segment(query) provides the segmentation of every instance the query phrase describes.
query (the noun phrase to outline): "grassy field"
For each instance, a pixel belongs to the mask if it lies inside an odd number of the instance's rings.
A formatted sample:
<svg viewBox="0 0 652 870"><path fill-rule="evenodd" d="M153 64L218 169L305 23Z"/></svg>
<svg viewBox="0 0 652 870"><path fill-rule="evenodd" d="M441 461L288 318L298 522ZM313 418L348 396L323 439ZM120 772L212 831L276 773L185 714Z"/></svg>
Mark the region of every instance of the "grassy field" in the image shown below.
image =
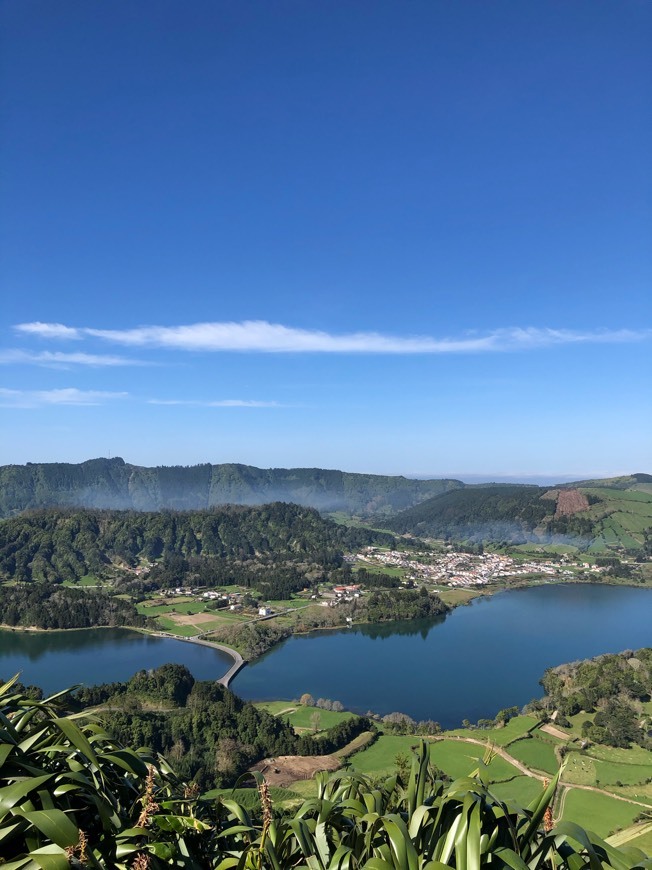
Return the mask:
<svg viewBox="0 0 652 870"><path fill-rule="evenodd" d="M398 754L411 756L411 749L419 744L419 738L411 736L382 735L369 747L351 758L352 769L360 772L377 774L393 772ZM436 740L430 744L430 756L433 763L445 773L454 779L467 775L477 767L484 754L483 747L453 739ZM519 775L519 771L501 757L495 756L489 766L491 780L495 782L503 781Z"/></svg>
<svg viewBox="0 0 652 870"><path fill-rule="evenodd" d="M564 797L563 818L573 821L603 837L630 825L643 809L640 805L603 793L574 788L573 784L595 786L622 797L652 805L652 784L644 781L652 776L651 753L639 747L624 750L592 745L588 751L569 750L562 781L570 786ZM530 716L516 716L504 727L485 731L460 729L444 733L440 738L428 740L431 762L453 779L466 776L479 766L487 747L500 746L530 769L553 775L558 770L554 747L564 742L538 731L538 719ZM422 738L415 736L401 736L382 733L374 742L355 751L370 735L366 733L346 749L353 751L348 760L353 771L376 777L385 777L395 772L397 755L409 759ZM498 797L526 807L541 791L541 780L525 775L501 756L495 755L488 766L490 789ZM317 708L300 706L288 700L256 704L274 715L281 715L298 729L311 728L310 720ZM352 714L320 710L320 730L328 728ZM310 780L293 784L292 792L305 798L316 795L316 784ZM649 851L652 834L643 833L632 844ZM569 732L579 730L583 717L580 713ZM467 742L459 737L484 741L487 746Z"/></svg>
<svg viewBox="0 0 652 870"><path fill-rule="evenodd" d="M554 747L552 744L538 737L534 737L530 739L522 739L510 744L508 748L509 753L515 758L525 764L528 768L553 774L557 771L559 765L555 754Z"/></svg>
<svg viewBox="0 0 652 870"><path fill-rule="evenodd" d="M503 800L515 802L521 806L526 807L533 799L541 794L542 790L542 785L539 781L524 775L520 775L507 782L497 783L492 784L490 788L492 793Z"/></svg>
<svg viewBox="0 0 652 870"><path fill-rule="evenodd" d="M456 736L467 737L471 736L476 739L499 746L506 746L518 738L522 737L538 725L538 721L535 717L529 716L518 716L511 719L504 727L485 730L471 731L464 729L455 729L445 733Z"/></svg>
<svg viewBox="0 0 652 870"><path fill-rule="evenodd" d="M562 815L563 820L571 820L600 836L605 837L617 830L632 824L633 820L641 811L640 807L594 792L571 788L566 795Z"/></svg>
<svg viewBox="0 0 652 870"><path fill-rule="evenodd" d="M480 588L468 589L445 587L440 587L436 586L435 590L444 603L451 606L463 605L480 596L488 593Z"/></svg>
<svg viewBox="0 0 652 870"><path fill-rule="evenodd" d="M223 609L218 610L211 608L207 602L186 596L180 596L163 601L159 598L152 601L145 601L137 604L137 609L140 614L156 620L156 624L161 630L184 637L192 637L205 632L215 630L228 624L245 621L249 617ZM196 621L192 620L192 616L200 617Z"/></svg>
<svg viewBox="0 0 652 870"><path fill-rule="evenodd" d="M304 706L286 701L275 701L273 702L258 702L255 706L283 719L299 732L314 731L313 717L318 715L317 733L325 731L344 721L353 717L353 713L346 711L339 712L326 710L312 706Z"/></svg>

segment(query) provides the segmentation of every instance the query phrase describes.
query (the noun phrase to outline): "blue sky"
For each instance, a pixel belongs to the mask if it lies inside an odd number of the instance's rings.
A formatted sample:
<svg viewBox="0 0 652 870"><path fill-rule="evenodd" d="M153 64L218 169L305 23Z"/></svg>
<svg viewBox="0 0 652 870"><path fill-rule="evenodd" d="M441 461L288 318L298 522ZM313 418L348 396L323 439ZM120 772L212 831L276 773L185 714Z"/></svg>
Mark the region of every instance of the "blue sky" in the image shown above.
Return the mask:
<svg viewBox="0 0 652 870"><path fill-rule="evenodd" d="M2 306L0 312L1 462L74 461L113 454L143 465L239 462L263 466L318 466L379 473L578 476L652 470L651 358L652 3L647 0L444 0L313 2L309 0L220 0L113 2L106 0L4 0L0 8L2 35Z"/></svg>

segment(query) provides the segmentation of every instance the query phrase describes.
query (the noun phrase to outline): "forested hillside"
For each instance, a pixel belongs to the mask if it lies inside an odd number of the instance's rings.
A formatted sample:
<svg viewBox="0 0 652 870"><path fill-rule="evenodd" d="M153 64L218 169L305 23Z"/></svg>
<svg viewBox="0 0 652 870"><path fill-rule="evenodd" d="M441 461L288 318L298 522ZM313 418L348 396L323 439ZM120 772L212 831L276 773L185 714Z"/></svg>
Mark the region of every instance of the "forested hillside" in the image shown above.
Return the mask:
<svg viewBox="0 0 652 870"><path fill-rule="evenodd" d="M132 465L120 458L91 460L78 464L54 463L32 463L0 467L0 516L7 517L29 509L66 506L153 511L165 509L184 510L201 510L224 504L258 505L276 501L288 501L326 511L342 510L352 514L391 514L416 504L438 493L464 486L459 480L416 480L398 476L369 475L322 469L261 469L251 466L236 464L159 467L152 468Z"/></svg>
<svg viewBox="0 0 652 870"><path fill-rule="evenodd" d="M206 583L217 586L237 581L249 586L246 577L271 567L279 580L301 562L334 567L342 563L342 549L356 548L373 543L392 543L392 536L364 529L347 528L322 517L316 510L291 504L278 503L259 507L228 506L207 511L143 513L133 511L51 510L31 512L0 522L0 578L22 581L48 581L77 580L88 575L110 578L120 575L135 578L146 568L160 588L185 582L190 572Z"/></svg>
<svg viewBox="0 0 652 870"><path fill-rule="evenodd" d="M652 555L652 477L639 473L629 477L567 485L554 488L519 485L490 485L464 488L444 493L383 521L383 526L397 533L472 542L567 544L586 550L605 553L611 549Z"/></svg>
<svg viewBox="0 0 652 870"><path fill-rule="evenodd" d="M144 747L167 758L184 778L192 780L203 789L230 785L255 762L263 758L281 755L324 755L339 749L363 731L375 728L369 719L357 716L340 723L316 738L309 734L298 736L282 717L275 717L247 702L213 681L196 681L184 665L168 664L151 671L139 671L129 681L79 688L75 696L81 708L92 707L113 736L121 742Z"/></svg>
<svg viewBox="0 0 652 870"><path fill-rule="evenodd" d="M652 712L649 705L652 695L652 647L638 650L600 656L593 659L566 664L546 670L541 682L547 694L547 701L557 709L561 721L582 711L593 714L583 722L582 730L585 737L597 743L625 748L634 743L652 750Z"/></svg>

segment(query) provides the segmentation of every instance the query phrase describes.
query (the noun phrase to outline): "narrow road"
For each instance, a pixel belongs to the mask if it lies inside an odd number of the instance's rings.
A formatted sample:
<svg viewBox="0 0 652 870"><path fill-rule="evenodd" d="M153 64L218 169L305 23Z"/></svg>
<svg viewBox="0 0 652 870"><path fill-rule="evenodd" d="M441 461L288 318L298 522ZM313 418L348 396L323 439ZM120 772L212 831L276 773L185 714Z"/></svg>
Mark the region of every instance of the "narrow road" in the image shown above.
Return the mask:
<svg viewBox="0 0 652 870"><path fill-rule="evenodd" d="M564 782L560 781L558 786L561 792L555 817L558 822L562 815L566 797L569 789L579 789L593 792L651 810L651 805L632 798L616 794L598 787L594 786ZM434 736L434 740L453 739L482 746L485 748L489 747L494 753L499 755L526 775L541 781L553 778L548 774L541 774L527 767L508 753L505 749L473 738L462 737L455 735Z"/></svg>
<svg viewBox="0 0 652 870"><path fill-rule="evenodd" d="M435 740L455 740L475 744L481 746L486 749L490 748L493 753L499 755L505 760L514 766L522 773L532 778L542 781L552 778L548 775L537 773L509 754L504 748L494 745L489 744L488 742L479 740L472 738L461 737L456 735L443 735L434 737Z"/></svg>

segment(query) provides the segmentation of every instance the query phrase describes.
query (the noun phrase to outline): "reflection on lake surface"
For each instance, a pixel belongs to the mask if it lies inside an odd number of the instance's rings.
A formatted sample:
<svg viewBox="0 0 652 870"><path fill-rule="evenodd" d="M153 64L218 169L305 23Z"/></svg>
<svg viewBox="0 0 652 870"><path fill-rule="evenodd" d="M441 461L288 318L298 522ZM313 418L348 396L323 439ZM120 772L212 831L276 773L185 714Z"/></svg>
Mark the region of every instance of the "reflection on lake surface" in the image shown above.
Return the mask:
<svg viewBox="0 0 652 870"><path fill-rule="evenodd" d="M578 584L533 586L475 600L470 606L456 608L446 619L366 626L294 637L244 669L231 684L234 691L247 699L297 698L306 691L317 697L340 700L345 706L363 712L405 712L417 719L433 718L446 727L456 726L463 720L493 717L500 708L523 704L542 694L538 681L547 667L565 662L652 644L652 590L628 587Z"/></svg>
<svg viewBox="0 0 652 870"><path fill-rule="evenodd" d="M232 664L232 659L223 652L199 645L167 638L156 637L125 629L99 628L69 631L49 632L0 631L0 678L7 679L20 671L22 683L40 685L48 694L79 683L90 684L126 680L139 670L154 668L169 662L185 664L197 679L219 679Z"/></svg>
<svg viewBox="0 0 652 870"><path fill-rule="evenodd" d="M439 619L355 627L349 630L316 632L290 639L241 671L230 687L245 699L297 698L306 691L317 697L340 700L346 707L362 712L405 712L417 719L433 718L449 728L467 719L493 717L500 708L523 704L542 694L538 681L547 667L604 653L652 645L652 589L581 584L534 586L479 599ZM233 663L227 654L202 646L122 629L93 629L53 633L0 631L0 677L6 679L21 670L23 682L40 685L49 693L79 683L91 684L126 679L139 669L150 669L170 661L186 665L197 679L219 679Z"/></svg>

